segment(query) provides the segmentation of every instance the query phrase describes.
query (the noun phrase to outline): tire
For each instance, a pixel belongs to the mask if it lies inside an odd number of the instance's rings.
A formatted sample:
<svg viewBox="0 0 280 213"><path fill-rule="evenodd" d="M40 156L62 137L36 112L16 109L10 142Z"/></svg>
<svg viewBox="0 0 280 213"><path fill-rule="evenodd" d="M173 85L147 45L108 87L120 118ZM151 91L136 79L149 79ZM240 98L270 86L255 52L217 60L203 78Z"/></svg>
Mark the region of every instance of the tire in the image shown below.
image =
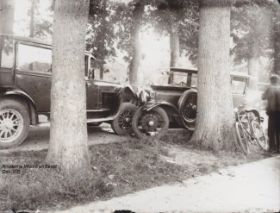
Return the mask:
<svg viewBox="0 0 280 213"><path fill-rule="evenodd" d="M197 91L192 89L184 92L179 99L178 104L179 108L179 112L182 122L183 126L188 129L188 130L193 131L195 130L195 126L197 107Z"/></svg>
<svg viewBox="0 0 280 213"><path fill-rule="evenodd" d="M28 134L29 130L30 123L30 119L28 110L27 105L23 102L17 100L9 99L4 99L0 100L0 148L9 148L17 146L21 144L26 138Z"/></svg>
<svg viewBox="0 0 280 213"><path fill-rule="evenodd" d="M267 138L266 138L262 127L260 123L256 120L252 120L251 123L251 125L253 133L258 145L262 150L267 151L269 147Z"/></svg>
<svg viewBox="0 0 280 213"><path fill-rule="evenodd" d="M137 108L134 104L128 103L122 103L119 109L118 116L112 121L111 126L114 132L118 135L126 135L132 132L132 119L135 112Z"/></svg>
<svg viewBox="0 0 280 213"><path fill-rule="evenodd" d="M239 122L236 122L235 124L235 128L237 136L238 148L240 148L242 152L246 155L250 152L249 151L248 140L249 140L246 131L245 133L243 128Z"/></svg>
<svg viewBox="0 0 280 213"><path fill-rule="evenodd" d="M167 113L162 108L158 107L155 108L149 111L147 111L143 110L143 106L135 112L132 122L132 127L134 132L139 139L157 138L158 139L165 135L168 129L169 125L169 119Z"/></svg>

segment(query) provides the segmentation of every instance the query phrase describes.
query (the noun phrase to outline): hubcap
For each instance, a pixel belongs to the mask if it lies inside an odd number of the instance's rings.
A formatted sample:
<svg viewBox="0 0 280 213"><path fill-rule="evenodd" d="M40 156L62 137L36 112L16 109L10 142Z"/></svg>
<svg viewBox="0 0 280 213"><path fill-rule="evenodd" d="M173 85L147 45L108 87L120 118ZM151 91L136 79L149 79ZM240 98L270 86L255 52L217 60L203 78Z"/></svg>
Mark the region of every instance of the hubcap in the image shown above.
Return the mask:
<svg viewBox="0 0 280 213"><path fill-rule="evenodd" d="M157 115L158 114L152 113L148 113L144 115L143 115L141 119L140 126L142 127L142 131L147 134L150 134L152 132L157 132L157 128L160 128L161 126L161 124Z"/></svg>
<svg viewBox="0 0 280 213"><path fill-rule="evenodd" d="M17 110L11 109L0 110L0 142L3 143L10 143L14 141L19 135L22 132L23 128L23 118L20 113Z"/></svg>
<svg viewBox="0 0 280 213"><path fill-rule="evenodd" d="M149 126L154 126L154 124L155 124L153 120L149 121L148 125L149 123Z"/></svg>

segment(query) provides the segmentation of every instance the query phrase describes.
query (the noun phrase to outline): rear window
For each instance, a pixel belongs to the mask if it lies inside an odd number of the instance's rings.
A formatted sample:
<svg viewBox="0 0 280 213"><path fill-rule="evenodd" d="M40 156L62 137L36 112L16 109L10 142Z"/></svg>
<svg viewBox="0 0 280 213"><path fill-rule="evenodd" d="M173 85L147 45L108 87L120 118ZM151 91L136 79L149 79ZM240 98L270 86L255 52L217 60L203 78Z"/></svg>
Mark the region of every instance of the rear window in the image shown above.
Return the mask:
<svg viewBox="0 0 280 213"><path fill-rule="evenodd" d="M49 49L41 47L37 47L29 45L21 44L18 45L17 62L17 70L22 71L38 72L43 73L51 73L52 63L52 51Z"/></svg>

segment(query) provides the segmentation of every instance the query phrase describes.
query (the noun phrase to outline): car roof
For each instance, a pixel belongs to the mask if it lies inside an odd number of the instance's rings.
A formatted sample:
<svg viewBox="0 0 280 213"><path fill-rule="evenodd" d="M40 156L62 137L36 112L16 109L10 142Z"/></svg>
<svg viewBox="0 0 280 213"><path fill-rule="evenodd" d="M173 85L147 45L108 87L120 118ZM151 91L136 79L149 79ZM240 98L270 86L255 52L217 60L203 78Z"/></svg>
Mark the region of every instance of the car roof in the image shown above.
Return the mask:
<svg viewBox="0 0 280 213"><path fill-rule="evenodd" d="M251 77L247 74L240 72L231 72L230 74L232 78L236 79L234 80L248 79Z"/></svg>
<svg viewBox="0 0 280 213"><path fill-rule="evenodd" d="M25 42L32 44L44 46L51 48L52 48L52 43L50 42L44 41L39 39L27 37L11 35L9 34L0 34L0 37L3 37L18 41ZM86 56L87 55L91 55L91 52L87 51L85 51Z"/></svg>
<svg viewBox="0 0 280 213"><path fill-rule="evenodd" d="M197 73L198 71L193 69L189 69L174 67L170 67L170 71L174 72L189 73Z"/></svg>
<svg viewBox="0 0 280 213"><path fill-rule="evenodd" d="M170 67L170 71L175 72L190 73L198 73L198 70L190 69L180 68L174 67ZM247 74L240 72L230 72L231 77L235 79L247 79L251 77Z"/></svg>
<svg viewBox="0 0 280 213"><path fill-rule="evenodd" d="M50 46L51 48L52 44L52 43L45 41L44 41L37 39L28 37L18 36L13 35L9 34L1 34L0 36L3 37L9 38L15 40L27 42L36 44Z"/></svg>

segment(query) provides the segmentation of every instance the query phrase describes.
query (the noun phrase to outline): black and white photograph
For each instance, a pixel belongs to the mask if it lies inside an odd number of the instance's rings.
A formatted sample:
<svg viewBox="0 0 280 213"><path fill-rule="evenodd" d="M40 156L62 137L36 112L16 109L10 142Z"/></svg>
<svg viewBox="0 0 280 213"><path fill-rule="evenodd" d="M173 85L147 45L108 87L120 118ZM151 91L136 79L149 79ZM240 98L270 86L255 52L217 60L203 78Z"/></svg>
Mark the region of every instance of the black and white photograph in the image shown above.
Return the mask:
<svg viewBox="0 0 280 213"><path fill-rule="evenodd" d="M280 213L280 1L276 0L0 0L0 213Z"/></svg>

